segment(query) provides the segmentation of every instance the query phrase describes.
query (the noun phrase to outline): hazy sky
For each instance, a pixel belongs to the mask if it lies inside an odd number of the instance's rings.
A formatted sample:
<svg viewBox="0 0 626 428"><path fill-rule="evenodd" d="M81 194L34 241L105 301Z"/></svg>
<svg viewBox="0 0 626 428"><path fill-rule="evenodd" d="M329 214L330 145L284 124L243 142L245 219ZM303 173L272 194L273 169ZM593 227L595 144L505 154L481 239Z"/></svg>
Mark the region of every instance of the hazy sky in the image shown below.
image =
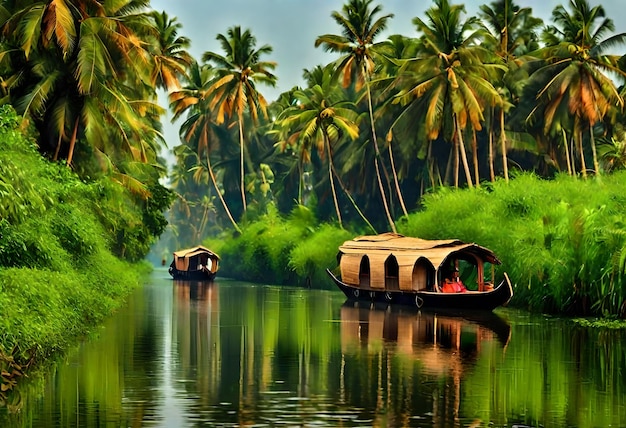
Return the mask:
<svg viewBox="0 0 626 428"><path fill-rule="evenodd" d="M277 88L261 86L257 88L270 101L294 86L303 84L302 70L331 62L336 56L314 46L315 39L324 33L339 34L339 27L331 17L332 11L340 11L346 2L337 0L152 0L151 5L155 10L164 11L171 17L176 17L183 27L180 34L191 39L191 52L196 59L200 60L203 53L209 51L223 53L216 39L218 33L226 34L228 28L236 25L250 29L257 40L257 48L268 43L273 49L273 53L261 59L278 62L275 73L278 78ZM388 24L388 30L379 40L390 34L401 34L407 36L418 36L411 19L417 16L424 19L424 13L433 3L425 0L380 0L372 3L382 5L382 14L395 14ZM607 14L615 23L617 32L626 32L626 0L588 0L592 6L602 4ZM549 23L552 9L561 3L569 9L569 0L516 0L518 5L532 8L535 15ZM476 15L480 5L491 4L491 0L484 1L468 0L453 0L453 4L465 4L468 15ZM170 137L176 138L177 133L166 129L169 147L177 145L179 141L171 142Z"/></svg>

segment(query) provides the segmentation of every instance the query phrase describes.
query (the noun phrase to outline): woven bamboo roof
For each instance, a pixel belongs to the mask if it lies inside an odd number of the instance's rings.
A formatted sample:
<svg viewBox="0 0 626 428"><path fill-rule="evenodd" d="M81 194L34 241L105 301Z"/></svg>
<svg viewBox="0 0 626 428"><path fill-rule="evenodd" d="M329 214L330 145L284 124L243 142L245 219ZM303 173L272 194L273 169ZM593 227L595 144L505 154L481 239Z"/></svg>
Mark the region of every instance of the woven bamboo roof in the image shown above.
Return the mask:
<svg viewBox="0 0 626 428"><path fill-rule="evenodd" d="M384 260L388 255L392 254L397 257L400 265L408 264L421 257L428 259L436 269L450 254L460 252L464 250L474 253L490 263L500 264L500 262L491 250L472 243L466 243L457 239L439 240L428 240L391 233L384 233L377 235L364 235L345 242L338 248L342 254L359 255L365 255L374 260ZM405 263L400 262L401 258Z"/></svg>
<svg viewBox="0 0 626 428"><path fill-rule="evenodd" d="M192 257L196 255L205 253L209 255L209 257L219 260L220 259L218 255L206 247L200 246L190 248L181 250L173 252L175 258L188 258Z"/></svg>

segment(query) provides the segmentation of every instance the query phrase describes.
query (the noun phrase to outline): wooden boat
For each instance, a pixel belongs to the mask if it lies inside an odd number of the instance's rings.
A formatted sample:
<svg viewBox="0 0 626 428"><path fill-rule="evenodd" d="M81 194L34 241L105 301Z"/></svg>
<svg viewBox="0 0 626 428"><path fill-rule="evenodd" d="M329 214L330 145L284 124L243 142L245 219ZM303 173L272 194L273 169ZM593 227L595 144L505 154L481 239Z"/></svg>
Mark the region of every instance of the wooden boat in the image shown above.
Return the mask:
<svg viewBox="0 0 626 428"><path fill-rule="evenodd" d="M470 311L490 311L509 302L513 294L511 283L506 272L499 285L493 287L493 278L495 274L495 266L502 263L491 250L472 243L467 243L457 240L426 240L389 233L379 235L361 236L343 243L339 248L338 258L341 277L336 276L329 268L327 273L350 300L355 300L397 304L426 309L434 309ZM452 270L458 270L468 291L453 293L443 292L444 280ZM484 280L488 270L491 274L491 281Z"/></svg>
<svg viewBox="0 0 626 428"><path fill-rule="evenodd" d="M168 270L170 274L174 279L191 280L213 280L216 274L219 266L219 256L208 248L201 246L197 246L192 248L180 250L173 253L174 258Z"/></svg>

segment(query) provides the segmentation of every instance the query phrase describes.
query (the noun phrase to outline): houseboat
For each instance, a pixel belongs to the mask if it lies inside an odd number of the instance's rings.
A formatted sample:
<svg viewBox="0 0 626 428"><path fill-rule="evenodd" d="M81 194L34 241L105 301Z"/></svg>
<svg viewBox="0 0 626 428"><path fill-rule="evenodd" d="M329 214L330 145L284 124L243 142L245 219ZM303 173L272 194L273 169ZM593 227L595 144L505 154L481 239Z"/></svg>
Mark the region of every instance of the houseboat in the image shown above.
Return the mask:
<svg viewBox="0 0 626 428"><path fill-rule="evenodd" d="M217 272L219 265L219 256L208 248L201 246L180 250L173 253L173 260L168 270L170 274L174 279L191 280L213 280Z"/></svg>
<svg viewBox="0 0 626 428"><path fill-rule="evenodd" d="M361 236L343 243L339 248L338 259L340 276L327 269L328 274L349 300L405 305L426 309L480 311L491 311L497 307L507 305L513 294L511 283L505 272L500 283L494 288L495 266L502 263L491 250L473 243L466 243L455 239L445 240L426 240L393 233L386 233L378 235Z"/></svg>

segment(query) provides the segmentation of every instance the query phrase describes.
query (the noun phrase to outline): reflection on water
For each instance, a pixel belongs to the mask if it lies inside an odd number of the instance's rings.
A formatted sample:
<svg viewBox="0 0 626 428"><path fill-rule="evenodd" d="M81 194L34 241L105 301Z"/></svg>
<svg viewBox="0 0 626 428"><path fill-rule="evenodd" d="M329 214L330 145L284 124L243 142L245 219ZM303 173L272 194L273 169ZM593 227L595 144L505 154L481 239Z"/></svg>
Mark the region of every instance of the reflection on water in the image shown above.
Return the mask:
<svg viewBox="0 0 626 428"><path fill-rule="evenodd" d="M34 380L20 388L21 412L9 414L0 407L0 427L33 427L152 426L163 427L232 426L334 426L501 427L519 424L550 427L573 427L626 426L624 333L580 329L568 323L510 311L483 317L462 317L389 308L373 308L346 303L340 292L257 285L220 279L212 283L170 281L165 270L157 270L151 283L133 295L125 309L114 315L98 333L51 367L44 380Z"/></svg>
<svg viewBox="0 0 626 428"><path fill-rule="evenodd" d="M498 340L504 348L509 342L511 330L509 323L494 313L457 315L418 311L411 308L400 308L391 306L379 307L371 307L362 303L346 302L341 309L341 340L343 353L349 355L372 349L377 350L383 345L393 348L393 352L398 355L410 356L419 360L425 371L430 374L443 375L453 372L457 374L471 367L480 354L482 343Z"/></svg>

